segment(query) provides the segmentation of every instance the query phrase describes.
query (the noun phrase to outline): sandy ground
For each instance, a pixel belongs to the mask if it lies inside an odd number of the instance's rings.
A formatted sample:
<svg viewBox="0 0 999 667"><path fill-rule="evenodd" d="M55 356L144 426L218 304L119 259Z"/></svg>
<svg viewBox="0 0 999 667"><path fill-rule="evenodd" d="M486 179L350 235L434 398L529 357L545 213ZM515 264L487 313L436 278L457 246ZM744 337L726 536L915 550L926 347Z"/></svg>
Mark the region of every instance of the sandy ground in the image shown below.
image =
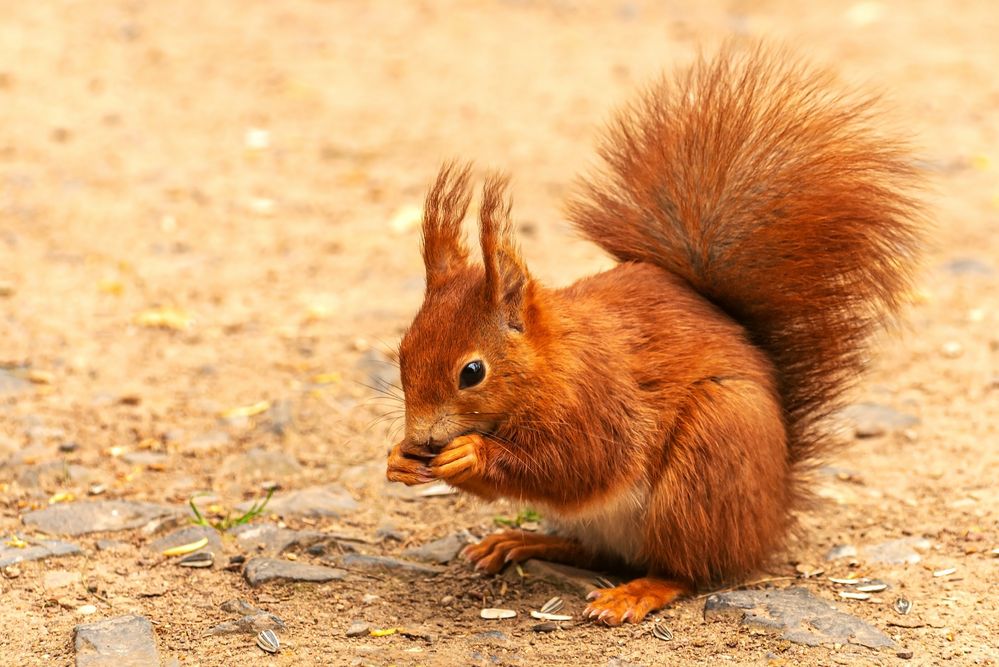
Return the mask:
<svg viewBox="0 0 999 667"><path fill-rule="evenodd" d="M369 547L385 555L464 528L482 536L511 508L454 497L407 502L386 493L381 478L393 421L377 419L394 407L371 395L365 357L392 347L422 298L417 229L408 223L441 159L456 155L511 172L525 255L537 276L559 285L608 264L596 249L572 237L559 206L572 179L591 160L595 128L638 84L735 34L783 40L818 62L834 64L845 79L886 90L902 130L915 138L931 185L926 198L936 229L909 330L876 349L873 372L856 397L917 415L921 423L902 432L859 440L832 463L841 472L824 480L825 508L805 518L806 536L761 577L794 577L796 567L879 576L916 603L922 627L891 627L891 600L836 603L887 632L899 646L880 653L853 646L808 648L730 624L702 621L703 600L684 600L665 614L676 638L667 644L651 637L648 626L609 629L581 626L545 635L530 632L530 618L489 623L476 616L483 605L534 608L553 593L548 586L479 578L457 563L436 579L359 575L343 582L250 589L238 573L165 567L141 547L150 537L139 531L77 538L87 555L21 566L19 577L0 576L0 664L72 664L72 627L85 620L138 612L153 620L161 654L184 665L435 664L895 664L897 650L912 650L911 664L997 664L999 647L997 492L999 395L999 128L999 10L993 2L801 3L741 0L726 3L522 1L490 2L7 2L0 23L0 360L11 373L34 377L30 386L0 398L0 536L35 537L21 525L21 514L66 491L81 499L98 482L106 496L183 505L195 493L212 490L222 506L260 497L265 479L291 489L339 480L361 503L360 509L338 520L287 520L291 527L335 530L375 538L377 527L393 524L403 537ZM283 653L266 657L247 636L211 637L205 631L225 618L218 605L238 596L279 615L288 623ZM875 566L822 559L835 543L872 544L906 536L926 536L934 545L915 566ZM289 407L290 423L281 436L260 417L219 421L221 411L264 401ZM357 618L381 627L423 626L438 636L433 643L396 636L347 639L343 631ZM239 466L240 454L255 448L283 453L300 467L246 471ZM96 585L55 595L41 583L50 569L78 572ZM166 307L187 327L177 332L141 326L137 317ZM824 576L799 582L827 600L838 600L834 586ZM94 550L95 540L110 537L129 543L118 555ZM81 465L79 475L30 475L63 463ZM125 454L148 451L165 455L152 464L126 463ZM567 595L567 609L578 614L584 601ZM98 613L84 618L75 609L92 602ZM930 573L955 566L950 578Z"/></svg>

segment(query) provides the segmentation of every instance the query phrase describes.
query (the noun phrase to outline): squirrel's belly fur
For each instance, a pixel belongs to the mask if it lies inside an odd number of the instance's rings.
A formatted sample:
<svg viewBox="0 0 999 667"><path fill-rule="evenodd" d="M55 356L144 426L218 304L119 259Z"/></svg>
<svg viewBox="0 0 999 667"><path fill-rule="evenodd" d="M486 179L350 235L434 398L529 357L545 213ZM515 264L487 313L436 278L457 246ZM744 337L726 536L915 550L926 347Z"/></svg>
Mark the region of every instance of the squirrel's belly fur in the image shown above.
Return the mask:
<svg viewBox="0 0 999 667"><path fill-rule="evenodd" d="M639 560L645 551L645 522L648 512L650 489L646 483L639 481L631 483L626 483L596 501L566 513L564 508L541 505L539 508L556 534L575 539L596 557L623 564L633 568L641 567Z"/></svg>

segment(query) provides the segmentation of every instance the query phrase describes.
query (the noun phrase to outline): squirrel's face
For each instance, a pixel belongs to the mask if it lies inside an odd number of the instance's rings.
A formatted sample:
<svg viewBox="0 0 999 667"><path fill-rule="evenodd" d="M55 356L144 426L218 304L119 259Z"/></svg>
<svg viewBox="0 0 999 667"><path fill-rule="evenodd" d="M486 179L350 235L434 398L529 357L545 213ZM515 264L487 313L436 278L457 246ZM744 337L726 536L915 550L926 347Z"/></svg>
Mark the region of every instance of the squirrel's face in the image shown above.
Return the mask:
<svg viewBox="0 0 999 667"><path fill-rule="evenodd" d="M505 417L515 411L533 353L528 341L535 318L530 315L534 285L516 249L509 220L509 206L503 195L505 180L495 177L487 181L480 210L480 236L484 265L470 265L467 251L461 239L460 228L470 197L467 168L459 170L446 164L428 195L423 226L423 252L427 281L424 303L401 342L399 357L406 412L406 441L412 450L437 450L461 434L493 432Z"/></svg>
<svg viewBox="0 0 999 667"><path fill-rule="evenodd" d="M406 440L414 447L438 449L460 435L472 432L491 433L503 418L516 409L518 399L514 380L530 372L524 365L525 333L499 317L486 295L483 272L469 269L454 276L452 280L428 293L423 305L401 343L399 357L406 412Z"/></svg>

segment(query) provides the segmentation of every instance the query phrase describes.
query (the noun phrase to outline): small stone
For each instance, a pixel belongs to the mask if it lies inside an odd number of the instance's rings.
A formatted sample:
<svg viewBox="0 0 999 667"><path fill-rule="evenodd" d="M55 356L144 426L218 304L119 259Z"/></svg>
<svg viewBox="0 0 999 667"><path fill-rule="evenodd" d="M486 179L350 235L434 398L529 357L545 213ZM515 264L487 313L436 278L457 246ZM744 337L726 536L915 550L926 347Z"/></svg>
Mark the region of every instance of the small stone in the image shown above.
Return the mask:
<svg viewBox="0 0 999 667"><path fill-rule="evenodd" d="M371 628L371 624L360 620L354 620L346 631L346 637L352 637L367 636Z"/></svg>
<svg viewBox="0 0 999 667"><path fill-rule="evenodd" d="M97 610L96 606L89 604L79 606L76 611L82 615L90 615L95 614Z"/></svg>
<svg viewBox="0 0 999 667"><path fill-rule="evenodd" d="M47 590L51 591L70 587L82 583L82 577L80 573L66 570L52 570L45 572L43 578L43 587Z"/></svg>
<svg viewBox="0 0 999 667"><path fill-rule="evenodd" d="M912 658L914 654L912 650L904 649L905 650L900 650L896 652L896 656L902 659L906 659L907 660Z"/></svg>
<svg viewBox="0 0 999 667"><path fill-rule="evenodd" d="M128 544L119 540L105 539L97 540L95 545L98 551L105 551L115 553L120 553L126 551L131 546Z"/></svg>
<svg viewBox="0 0 999 667"><path fill-rule="evenodd" d="M88 501L59 504L24 514L23 521L25 525L50 534L63 534L73 536L94 532L104 532L125 530L139 528L181 515L182 511L177 508L141 502L114 500Z"/></svg>
<svg viewBox="0 0 999 667"><path fill-rule="evenodd" d="M161 452L147 451L136 451L123 454L121 460L130 465L150 467L151 468L159 468L163 467L168 459L167 455Z"/></svg>
<svg viewBox="0 0 999 667"><path fill-rule="evenodd" d="M279 516L298 516L316 518L340 518L345 514L351 513L357 510L359 506L356 500L342 487L336 484L331 485L310 487L278 496L273 496L264 510L265 513L272 513ZM252 501L236 506L241 511L247 511L252 505Z"/></svg>
<svg viewBox="0 0 999 667"><path fill-rule="evenodd" d="M419 546L407 549L403 553L405 557L425 562L445 564L454 559L461 550L472 541L471 536L466 530Z"/></svg>
<svg viewBox="0 0 999 667"><path fill-rule="evenodd" d="M291 404L288 400L282 400L274 403L267 413L268 421L268 430L277 435L283 437L293 423L293 418Z"/></svg>
<svg viewBox="0 0 999 667"><path fill-rule="evenodd" d="M286 625L281 618L271 613L255 609L243 602L251 611L242 616L238 620L224 622L213 627L209 632L214 635L233 634L255 634L267 630L286 630Z"/></svg>
<svg viewBox="0 0 999 667"><path fill-rule="evenodd" d="M298 476L302 471L302 466L293 456L285 452L267 451L257 448L248 451L230 455L223 460L219 470L221 476L231 479L278 479L282 480Z"/></svg>
<svg viewBox="0 0 999 667"><path fill-rule="evenodd" d="M953 275L960 276L992 276L995 272L992 266L983 261L976 258L966 257L964 258L957 258L944 264L942 268Z"/></svg>
<svg viewBox="0 0 999 667"><path fill-rule="evenodd" d="M845 408L842 412L843 417L852 424L855 437L860 438L877 437L890 432L899 431L918 425L920 421L917 417L898 411L891 407L872 403L860 403Z"/></svg>
<svg viewBox="0 0 999 667"><path fill-rule="evenodd" d="M555 631L559 629L559 623L548 621L550 622L545 622L536 624L531 627L531 631L539 633L547 633Z"/></svg>
<svg viewBox="0 0 999 667"><path fill-rule="evenodd" d="M857 549L854 545L844 544L834 546L825 554L825 560L832 561L844 558L854 558L859 554Z"/></svg>
<svg viewBox="0 0 999 667"><path fill-rule="evenodd" d="M81 554L80 548L73 544L56 540L44 540L40 541L32 541L30 546L23 548L10 547L0 542L0 568L7 568L18 563L42 559Z"/></svg>
<svg viewBox="0 0 999 667"><path fill-rule="evenodd" d="M406 534L398 529L394 524L389 523L385 523L377 528L375 535L378 540L392 540L401 542L405 540Z"/></svg>
<svg viewBox="0 0 999 667"><path fill-rule="evenodd" d="M321 583L345 578L348 574L344 570L323 566L307 564L280 559L260 557L251 559L245 564L244 575L251 586L258 586L264 583L275 581L295 581Z"/></svg>
<svg viewBox="0 0 999 667"><path fill-rule="evenodd" d="M922 558L919 552L926 551L932 546L930 541L919 537L907 537L864 547L860 550L859 557L868 563L891 564L914 564L919 562Z"/></svg>
<svg viewBox="0 0 999 667"><path fill-rule="evenodd" d="M941 354L945 357L951 359L955 359L959 357L963 354L963 346L958 341L948 341L941 346Z"/></svg>
<svg viewBox="0 0 999 667"><path fill-rule="evenodd" d="M203 452L215 450L230 444L231 438L226 431L216 430L204 433L196 436L187 442L185 450L197 452Z"/></svg>
<svg viewBox="0 0 999 667"><path fill-rule="evenodd" d="M230 529L230 533L235 535L240 548L247 552L270 556L276 556L291 548L311 548L318 545L335 544L336 540L330 535L316 531L299 531L280 527L273 524L246 524Z"/></svg>
<svg viewBox="0 0 999 667"><path fill-rule="evenodd" d="M27 466L18 474L18 481L22 486L32 488L62 488L69 482L76 484L84 485L96 482L99 476L98 472L89 468L75 464L68 464L64 461L50 461L50 462Z"/></svg>
<svg viewBox="0 0 999 667"><path fill-rule="evenodd" d="M471 641L477 643L485 642L486 643L506 643L510 641L510 637L506 633L496 630L491 630L473 635L468 639Z"/></svg>
<svg viewBox="0 0 999 667"><path fill-rule="evenodd" d="M7 369L0 368L0 395L5 394L11 394L26 391L31 388L32 384L29 380Z"/></svg>
<svg viewBox="0 0 999 667"><path fill-rule="evenodd" d="M65 453L71 453L76 451L79 447L78 443L71 441L61 442L58 448L60 452Z"/></svg>
<svg viewBox="0 0 999 667"><path fill-rule="evenodd" d="M707 620L722 619L735 616L743 625L748 625L767 632L779 633L781 637L792 642L813 646L824 644L857 644L871 648L894 646L894 642L879 630L856 617L839 611L827 602L816 597L807 589L793 587L780 590L743 590L713 594L706 599L703 617Z"/></svg>
<svg viewBox="0 0 999 667"><path fill-rule="evenodd" d="M240 599L233 599L225 602L220 605L220 609L225 612L243 615L249 615L261 613L261 610L257 609L245 601Z"/></svg>
<svg viewBox="0 0 999 667"><path fill-rule="evenodd" d="M361 569L374 569L398 571L423 574L437 574L443 572L443 568L386 556L380 556L355 553L348 553L342 559L343 567Z"/></svg>

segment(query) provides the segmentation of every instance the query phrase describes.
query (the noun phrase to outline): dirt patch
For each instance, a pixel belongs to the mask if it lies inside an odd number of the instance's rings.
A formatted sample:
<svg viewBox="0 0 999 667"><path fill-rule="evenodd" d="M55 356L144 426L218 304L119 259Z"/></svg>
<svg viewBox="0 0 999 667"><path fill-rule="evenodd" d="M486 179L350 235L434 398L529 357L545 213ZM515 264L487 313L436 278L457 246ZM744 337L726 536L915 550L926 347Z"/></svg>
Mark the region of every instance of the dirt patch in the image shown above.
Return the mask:
<svg viewBox="0 0 999 667"><path fill-rule="evenodd" d="M706 3L578 2L181 3L19 3L7 7L0 33L0 515L4 545L45 538L21 519L32 510L90 499L148 502L184 510L191 497L207 511L304 489L325 490L323 511L259 517L251 523L314 535L266 534L263 546L228 534L212 568L181 567L146 546L186 521L167 518L140 527L68 538L84 552L17 564L0 576L0 663L24 665L72 664L74 625L133 614L150 619L161 657L184 665L331 664L888 664L911 651L913 664L996 664L999 627L996 579L999 388L999 158L996 11L987 3ZM412 212L442 158L459 156L511 171L525 256L540 279L561 285L609 263L595 248L573 238L558 207L579 167L591 161L596 126L642 82L734 33L783 39L817 61L835 64L847 81L872 83L889 92L933 185L926 199L937 228L909 328L874 352L875 370L855 399L914 417L875 428L818 476L826 505L804 519L804 538L775 564L767 585L803 587L884 632L896 646L878 651L849 644L806 647L730 619L704 621L704 598L685 600L659 615L674 634L668 643L651 635L651 624L613 629L578 625L542 634L527 613L560 593L571 615L584 607L582 597L537 579L480 577L454 561L440 574L353 559L344 577L321 583L249 585L232 557L243 554L336 569L351 554L410 559L405 550L467 530L480 537L517 509L452 495L421 497L383 484L383 461L400 416L394 399L368 389L392 374L384 359L422 298L422 270ZM211 634L212 627L240 620L221 606L236 598L282 619L282 653L267 656L248 634ZM916 562L873 562L870 550L903 537L928 540ZM845 600L828 576L882 579L891 587L867 600ZM352 622L409 632L347 638ZM486 606L518 609L513 621L485 621L478 612ZM899 596L915 605L904 617L891 608ZM838 544L842 559L824 560Z"/></svg>

